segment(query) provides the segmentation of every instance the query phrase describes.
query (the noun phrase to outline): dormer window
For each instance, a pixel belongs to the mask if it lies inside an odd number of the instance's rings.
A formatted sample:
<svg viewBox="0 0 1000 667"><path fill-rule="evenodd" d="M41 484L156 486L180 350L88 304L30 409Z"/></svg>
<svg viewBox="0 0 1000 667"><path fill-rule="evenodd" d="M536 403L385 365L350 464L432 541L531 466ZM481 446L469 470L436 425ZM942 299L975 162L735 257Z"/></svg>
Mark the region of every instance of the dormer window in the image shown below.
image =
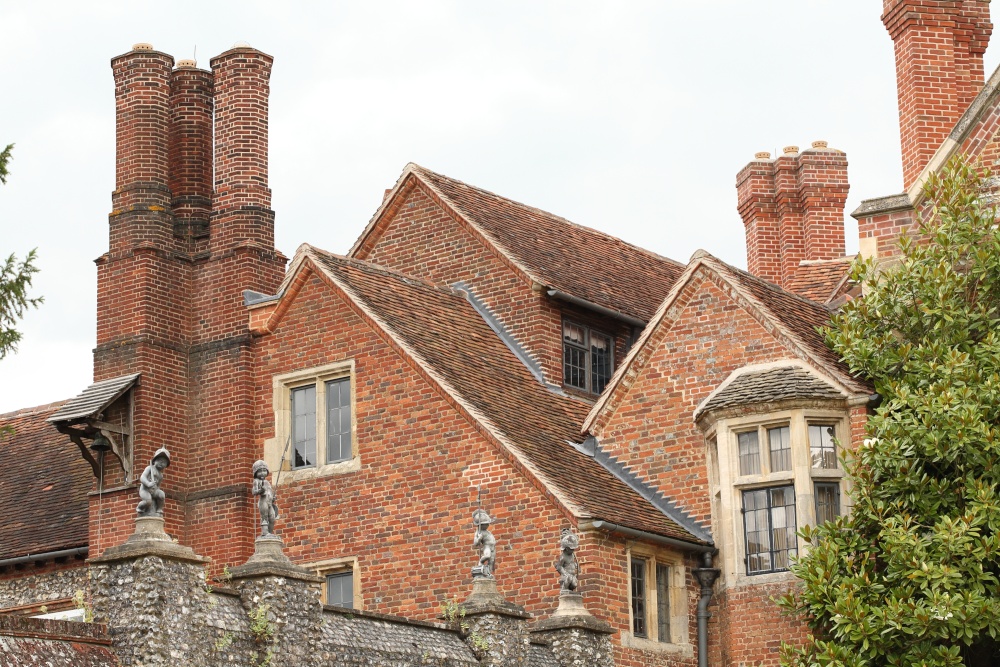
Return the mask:
<svg viewBox="0 0 1000 667"><path fill-rule="evenodd" d="M563 350L564 382L567 386L596 394L602 392L612 375L614 362L614 339L609 335L580 324L567 320L563 320Z"/></svg>

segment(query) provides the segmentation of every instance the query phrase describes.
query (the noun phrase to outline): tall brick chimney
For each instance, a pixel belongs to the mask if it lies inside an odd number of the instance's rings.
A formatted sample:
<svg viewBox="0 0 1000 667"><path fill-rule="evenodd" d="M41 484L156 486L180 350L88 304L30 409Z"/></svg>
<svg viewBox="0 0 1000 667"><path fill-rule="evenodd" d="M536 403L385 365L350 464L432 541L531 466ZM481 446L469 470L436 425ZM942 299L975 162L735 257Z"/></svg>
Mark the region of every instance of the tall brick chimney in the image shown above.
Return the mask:
<svg viewBox="0 0 1000 667"><path fill-rule="evenodd" d="M894 43L904 189L910 188L984 84L983 58L992 30L989 14L989 0L883 0L884 8L882 20Z"/></svg>
<svg viewBox="0 0 1000 667"><path fill-rule="evenodd" d="M848 192L847 161L844 152L828 148L826 142L818 141L801 154L796 146L786 147L782 156L772 160L769 153L760 153L737 174L738 208L745 225L748 269L751 273L787 288L801 261L828 260L843 257L845 252L843 214Z"/></svg>
<svg viewBox="0 0 1000 667"><path fill-rule="evenodd" d="M247 475L256 453L251 435L252 353L242 290L275 293L283 276L285 259L274 247L274 220L267 180L268 80L272 58L250 47L233 48L212 61L213 71L198 69L194 61L180 61L175 70L173 58L142 43L112 61L116 87L117 166L108 252L98 259L98 342L95 352L95 381L141 372L133 407L134 467L140 472L158 447L168 448L173 456L165 482L167 531L200 554L211 557L217 567L242 562L252 553L254 523L247 490ZM132 531L136 502L134 489L105 477L105 492L92 502L90 543L93 555L123 541ZM222 533L242 539L216 540Z"/></svg>

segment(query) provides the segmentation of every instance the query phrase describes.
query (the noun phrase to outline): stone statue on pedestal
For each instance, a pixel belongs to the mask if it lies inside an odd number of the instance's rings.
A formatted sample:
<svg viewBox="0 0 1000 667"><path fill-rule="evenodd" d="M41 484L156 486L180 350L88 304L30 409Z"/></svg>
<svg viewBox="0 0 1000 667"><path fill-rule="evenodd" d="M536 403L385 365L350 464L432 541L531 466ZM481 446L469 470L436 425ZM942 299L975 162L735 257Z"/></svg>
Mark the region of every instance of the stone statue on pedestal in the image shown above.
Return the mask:
<svg viewBox="0 0 1000 667"><path fill-rule="evenodd" d="M473 568L473 577L493 578L493 573L495 562L496 538L489 532L489 526L493 521L485 510L480 508L473 513L473 523L476 529L473 545L479 553L479 565Z"/></svg>
<svg viewBox="0 0 1000 667"><path fill-rule="evenodd" d="M269 473L268 467L265 461L259 459L252 465L253 479L252 494L258 497L258 506L261 523L261 537L266 537L274 534L274 528L275 520L279 517L275 492L270 482L266 479Z"/></svg>
<svg viewBox="0 0 1000 667"><path fill-rule="evenodd" d="M575 552L579 547L579 537L569 528L564 528L561 532L560 546L562 551L560 557L555 564L555 569L560 573L560 587L562 591L575 591L579 585L579 565Z"/></svg>
<svg viewBox="0 0 1000 667"><path fill-rule="evenodd" d="M170 465L170 453L164 448L160 448L155 452L150 464L146 467L139 480L140 484L138 491L140 499L136 509L139 516L154 517L162 517L165 497L164 493L159 487L163 477L163 470Z"/></svg>

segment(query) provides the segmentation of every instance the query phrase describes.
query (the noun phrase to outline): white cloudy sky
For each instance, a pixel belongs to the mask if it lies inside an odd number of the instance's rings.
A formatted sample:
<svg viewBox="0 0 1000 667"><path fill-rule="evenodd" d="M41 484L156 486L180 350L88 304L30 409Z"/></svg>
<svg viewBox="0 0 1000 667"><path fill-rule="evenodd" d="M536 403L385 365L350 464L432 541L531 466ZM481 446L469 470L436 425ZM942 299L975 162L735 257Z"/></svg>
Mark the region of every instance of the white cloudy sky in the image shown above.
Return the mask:
<svg viewBox="0 0 1000 667"><path fill-rule="evenodd" d="M744 266L744 230L735 208L734 176L755 152L824 139L848 153L852 188L848 211L863 199L901 191L892 44L879 20L880 0L725 0L593 1L589 0L293 2L289 1L61 2L0 0L0 145L17 142L9 185L0 188L0 254L38 249L41 271L35 284L46 303L23 321L24 340L18 353L0 362L0 412L71 397L90 383L95 330L95 259L107 249L107 216L114 177L114 99L109 60L141 40L180 59L197 55L200 64L242 40L273 55L270 162L278 248L288 255L304 240L334 252L346 252L409 160L684 261L699 247ZM995 68L1000 49L987 52L987 72ZM848 225L848 250L856 249L855 227Z"/></svg>

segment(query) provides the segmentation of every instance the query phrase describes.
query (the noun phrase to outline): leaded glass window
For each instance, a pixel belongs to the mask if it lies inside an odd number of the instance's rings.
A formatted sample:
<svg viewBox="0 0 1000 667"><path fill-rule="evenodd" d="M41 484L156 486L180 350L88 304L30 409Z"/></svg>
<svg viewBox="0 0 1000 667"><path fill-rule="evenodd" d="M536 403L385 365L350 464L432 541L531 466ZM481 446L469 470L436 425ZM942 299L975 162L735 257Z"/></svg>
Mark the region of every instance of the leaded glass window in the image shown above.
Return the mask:
<svg viewBox="0 0 1000 667"><path fill-rule="evenodd" d="M793 485L777 487L743 491L743 512L745 535L747 574L759 574L787 570L791 559L797 552L795 497Z"/></svg>
<svg viewBox="0 0 1000 667"><path fill-rule="evenodd" d="M326 424L327 444L326 463L348 460L352 458L351 393L350 378L346 377L326 382L327 420Z"/></svg>
<svg viewBox="0 0 1000 667"><path fill-rule="evenodd" d="M810 424L808 428L809 432L810 450L813 469L834 469L838 468L835 441L835 431L833 426L827 425Z"/></svg>

